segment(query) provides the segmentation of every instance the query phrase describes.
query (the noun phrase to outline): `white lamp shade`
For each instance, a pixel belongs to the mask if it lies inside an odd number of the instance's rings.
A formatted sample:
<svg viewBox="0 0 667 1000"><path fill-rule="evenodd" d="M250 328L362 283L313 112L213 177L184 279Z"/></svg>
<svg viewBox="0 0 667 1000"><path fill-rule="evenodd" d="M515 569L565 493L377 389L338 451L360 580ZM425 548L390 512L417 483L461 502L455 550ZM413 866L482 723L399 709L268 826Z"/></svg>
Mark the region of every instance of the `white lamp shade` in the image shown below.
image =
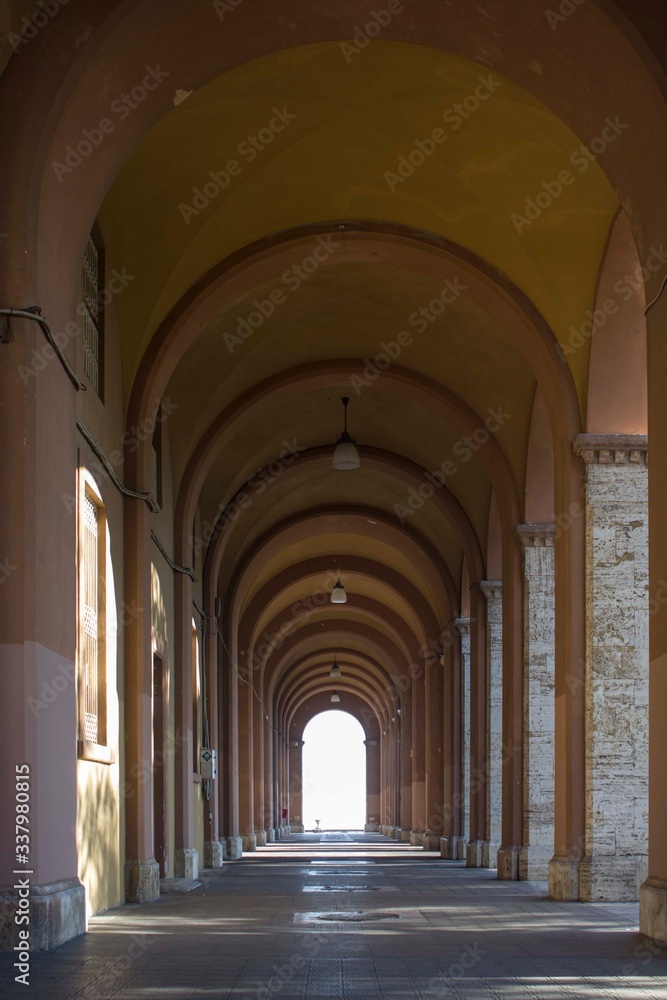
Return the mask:
<svg viewBox="0 0 667 1000"><path fill-rule="evenodd" d="M354 444L350 441L340 441L336 446L333 455L332 462L334 469L347 471L356 469L360 467L360 459L358 451Z"/></svg>
<svg viewBox="0 0 667 1000"><path fill-rule="evenodd" d="M336 691L334 691L331 696L331 703L339 703L340 701L340 697Z"/></svg>
<svg viewBox="0 0 667 1000"><path fill-rule="evenodd" d="M331 603L347 603L347 596L344 587L339 579L332 589L331 598Z"/></svg>
<svg viewBox="0 0 667 1000"><path fill-rule="evenodd" d="M342 677L340 669L337 664L334 664L331 669L329 675L330 679L338 679Z"/></svg>

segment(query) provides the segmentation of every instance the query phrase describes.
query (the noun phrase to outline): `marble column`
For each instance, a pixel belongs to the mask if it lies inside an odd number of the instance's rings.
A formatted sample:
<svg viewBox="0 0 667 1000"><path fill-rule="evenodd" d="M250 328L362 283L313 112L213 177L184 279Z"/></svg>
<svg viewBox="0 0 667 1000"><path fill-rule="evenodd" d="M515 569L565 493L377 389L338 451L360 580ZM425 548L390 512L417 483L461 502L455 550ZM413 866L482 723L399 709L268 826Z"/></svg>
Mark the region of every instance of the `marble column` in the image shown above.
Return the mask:
<svg viewBox="0 0 667 1000"><path fill-rule="evenodd" d="M413 804L412 787L413 766L412 741L413 736L412 725L413 716L412 711L412 687L403 693L401 705L401 714L396 714L394 721L389 724L394 733L398 748L398 779L400 783L400 804L396 837L401 842L410 842L410 835L412 828L412 808Z"/></svg>
<svg viewBox="0 0 667 1000"><path fill-rule="evenodd" d="M303 818L303 781L302 752L304 744L303 740L291 739L289 743L289 820L292 832L299 833L304 833Z"/></svg>
<svg viewBox="0 0 667 1000"><path fill-rule="evenodd" d="M637 900L640 887L648 872L648 632L649 610L648 577L648 487L646 438L642 436L606 435L579 435L574 450L586 464L586 581L587 637L585 686L586 704L586 850L580 866L580 898L584 900Z"/></svg>
<svg viewBox="0 0 667 1000"><path fill-rule="evenodd" d="M445 774L444 770L445 752L445 718L451 718L451 666L448 670L438 655L426 661L427 684L426 711L426 744L427 748L426 767L426 827L422 840L422 845L425 850L440 851L441 841L444 834L445 804L449 802L449 794L445 800ZM447 699L445 695L445 673L447 669Z"/></svg>
<svg viewBox="0 0 667 1000"><path fill-rule="evenodd" d="M497 868L497 853L501 846L502 788L502 583L498 581L481 581L480 588L486 599L487 609L486 652L488 709L487 714L487 745L486 770L487 776L486 791L487 811L486 842L482 847L482 867Z"/></svg>
<svg viewBox="0 0 667 1000"><path fill-rule="evenodd" d="M649 874L640 891L640 930L643 935L667 943L667 792L667 727L664 716L667 703L667 524L660 514L667 492L667 449L659 446L653 450L649 483L649 501L651 509L649 603L650 635L649 686ZM664 373L667 367L667 340L664 335L667 324L667 297L664 293L647 315L648 348L648 392L649 426L656 442L660 431L667 426L667 394L664 390Z"/></svg>
<svg viewBox="0 0 667 1000"><path fill-rule="evenodd" d="M519 877L523 880L548 880L548 863L554 852L554 814L555 662L555 586L554 525L529 523L518 526L517 531L524 553L524 822L523 844L519 857Z"/></svg>
<svg viewBox="0 0 667 1000"><path fill-rule="evenodd" d="M366 832L378 832L380 819L380 739L366 739L364 743L366 750L366 823L364 828Z"/></svg>
<svg viewBox="0 0 667 1000"><path fill-rule="evenodd" d="M487 603L483 593L481 582L473 582L470 587L470 765L469 810L470 839L465 846L466 867L484 867L484 850L488 855L488 802L487 789L489 781L488 754L488 716L489 712L486 627Z"/></svg>
<svg viewBox="0 0 667 1000"><path fill-rule="evenodd" d="M461 771L459 800L456 804L460 810L460 825L461 833L443 837L441 843L441 856L451 860L466 860L466 846L470 840L470 749L471 745L470 714L470 676L471 654L470 617L460 617L454 620L454 631L460 638L460 708L454 707L454 711L460 710L460 726L461 738L460 757Z"/></svg>
<svg viewBox="0 0 667 1000"><path fill-rule="evenodd" d="M413 676L412 691L412 745L411 749L412 767L412 823L409 840L412 846L422 846L426 827L426 735L428 723L426 716L426 678L424 672L419 671Z"/></svg>

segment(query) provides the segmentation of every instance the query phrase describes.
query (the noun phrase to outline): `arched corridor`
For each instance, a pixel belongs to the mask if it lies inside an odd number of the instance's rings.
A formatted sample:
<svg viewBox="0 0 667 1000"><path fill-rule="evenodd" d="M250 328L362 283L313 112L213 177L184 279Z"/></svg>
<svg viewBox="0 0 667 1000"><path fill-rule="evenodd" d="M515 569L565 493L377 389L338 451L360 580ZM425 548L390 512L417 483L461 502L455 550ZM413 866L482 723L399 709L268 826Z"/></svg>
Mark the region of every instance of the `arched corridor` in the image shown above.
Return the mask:
<svg viewBox="0 0 667 1000"><path fill-rule="evenodd" d="M162 889L289 853L308 825L303 798L304 730L336 705L361 726L366 794L358 829L443 871L442 893L450 870L492 900L524 899L522 884L541 883L539 913L574 903L632 905L634 934L667 943L667 673L667 530L659 513L667 486L667 340L665 5L657 0L589 0L546 10L535 0L392 4L370 13L351 3L141 0L84 4L29 7L13 0L7 6L0 92L0 127L6 159L0 215L0 753L5 810L0 812L2 949L52 950L85 932L89 919L126 903L163 907ZM241 896L253 881L233 875Z"/></svg>

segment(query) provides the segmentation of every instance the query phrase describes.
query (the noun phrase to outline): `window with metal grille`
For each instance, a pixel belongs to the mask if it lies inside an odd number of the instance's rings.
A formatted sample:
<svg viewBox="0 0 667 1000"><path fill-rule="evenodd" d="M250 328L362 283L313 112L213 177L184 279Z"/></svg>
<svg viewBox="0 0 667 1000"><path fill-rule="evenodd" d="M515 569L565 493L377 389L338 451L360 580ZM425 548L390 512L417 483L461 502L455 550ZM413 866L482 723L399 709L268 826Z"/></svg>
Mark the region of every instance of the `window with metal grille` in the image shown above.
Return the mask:
<svg viewBox="0 0 667 1000"><path fill-rule="evenodd" d="M97 233L93 231L88 238L83 259L83 363L85 375L100 398L103 399L104 323L104 315L101 294L104 282L104 250Z"/></svg>
<svg viewBox="0 0 667 1000"><path fill-rule="evenodd" d="M99 572L99 513L97 505L86 495L83 501L83 543L82 547L83 571L83 613L82 668L81 672L83 711L83 739L87 742L100 743L100 727L99 680L100 667L99 630L99 599L100 595Z"/></svg>

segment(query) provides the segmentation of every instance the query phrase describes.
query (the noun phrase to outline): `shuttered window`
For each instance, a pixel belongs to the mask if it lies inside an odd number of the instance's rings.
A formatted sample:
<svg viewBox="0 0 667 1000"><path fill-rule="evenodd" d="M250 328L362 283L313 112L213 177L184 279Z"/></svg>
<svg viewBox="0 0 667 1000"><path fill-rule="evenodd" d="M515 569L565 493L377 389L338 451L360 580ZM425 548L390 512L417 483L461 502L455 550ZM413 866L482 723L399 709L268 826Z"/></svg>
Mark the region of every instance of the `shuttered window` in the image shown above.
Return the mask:
<svg viewBox="0 0 667 1000"><path fill-rule="evenodd" d="M83 737L85 741L97 744L100 740L100 705L99 701L100 687L99 681L100 665L99 616L100 592L99 565L99 510L97 505L86 495L83 501L83 542L82 547L83 569L83 628L82 661Z"/></svg>
<svg viewBox="0 0 667 1000"><path fill-rule="evenodd" d="M103 304L104 278L104 250L97 228L88 236L83 259L83 309L82 314L83 338L83 363L85 376L99 397L103 400L104 348L104 308Z"/></svg>

